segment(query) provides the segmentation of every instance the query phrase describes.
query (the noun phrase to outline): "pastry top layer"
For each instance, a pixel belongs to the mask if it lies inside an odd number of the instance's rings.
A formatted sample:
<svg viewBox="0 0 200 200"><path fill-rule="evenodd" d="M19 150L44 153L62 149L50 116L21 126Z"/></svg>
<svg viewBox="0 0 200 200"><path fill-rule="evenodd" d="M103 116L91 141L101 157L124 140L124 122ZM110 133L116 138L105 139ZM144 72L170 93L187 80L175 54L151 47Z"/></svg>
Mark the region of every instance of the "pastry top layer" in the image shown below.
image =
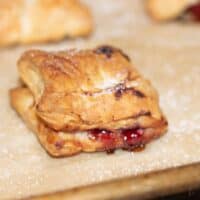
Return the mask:
<svg viewBox="0 0 200 200"><path fill-rule="evenodd" d="M92 27L92 18L88 8L77 0L15 0L0 0L0 46L3 46L18 43L29 43L38 42L55 41L61 39L66 36L70 36L71 37L88 35L91 31Z"/></svg>
<svg viewBox="0 0 200 200"><path fill-rule="evenodd" d="M158 103L158 97L155 89L151 86L150 82L142 77L131 63L129 58L121 50L108 46L102 46L93 50L83 50L85 51L72 50L48 53L43 51L33 50L24 53L18 63L20 75L23 81L31 91L34 97L37 115L52 128L56 130L74 131L77 130L87 130L97 128L114 130L113 129L127 128L135 126L146 127L152 127L157 126L162 122L164 118L160 110Z"/></svg>
<svg viewBox="0 0 200 200"><path fill-rule="evenodd" d="M80 92L84 93L91 92L99 92L106 89L111 88L115 86L120 83L122 83L126 80L133 80L140 76L139 74L129 61L129 59L125 54L124 56L120 50L107 46L103 46L93 50L76 50L74 49L66 51L56 52L47 52L36 50L31 50L24 53L20 59L18 63L20 73L27 73L31 70L38 74L36 75L41 77L46 86L53 91L70 93L73 92ZM36 96L39 95L35 93Z"/></svg>

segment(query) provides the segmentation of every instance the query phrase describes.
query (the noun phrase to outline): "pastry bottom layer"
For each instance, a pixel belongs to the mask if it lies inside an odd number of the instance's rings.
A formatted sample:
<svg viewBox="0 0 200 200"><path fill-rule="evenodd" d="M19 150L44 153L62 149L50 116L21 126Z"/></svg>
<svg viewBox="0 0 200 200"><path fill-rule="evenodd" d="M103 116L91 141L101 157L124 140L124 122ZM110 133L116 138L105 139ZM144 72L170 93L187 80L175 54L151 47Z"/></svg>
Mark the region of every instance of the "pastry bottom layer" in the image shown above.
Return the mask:
<svg viewBox="0 0 200 200"><path fill-rule="evenodd" d="M120 148L128 150L133 150L139 147L143 147L147 143L163 134L166 130L166 122L165 118L157 127L142 128L144 127L135 127L128 129L124 129L116 130L116 132L112 132L107 130L102 130L98 129L92 130L85 132L77 132L73 133L61 132L56 131L50 128L40 119L36 115L33 96L27 88L18 88L11 91L11 103L12 105L20 115L29 127L34 131L38 138L41 144L46 150L50 155L57 157L66 156L70 156L82 152L89 152L104 151L111 152L116 149Z"/></svg>

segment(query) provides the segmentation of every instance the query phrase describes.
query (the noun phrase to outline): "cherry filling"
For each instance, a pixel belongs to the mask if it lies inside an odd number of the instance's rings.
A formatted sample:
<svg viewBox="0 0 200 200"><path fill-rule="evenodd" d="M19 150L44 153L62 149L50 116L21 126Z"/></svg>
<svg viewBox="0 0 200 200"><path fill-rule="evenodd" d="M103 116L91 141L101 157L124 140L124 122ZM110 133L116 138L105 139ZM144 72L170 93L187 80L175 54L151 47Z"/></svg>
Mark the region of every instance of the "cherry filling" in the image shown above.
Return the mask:
<svg viewBox="0 0 200 200"><path fill-rule="evenodd" d="M120 144L121 144L122 148L128 150L133 150L136 148L141 146L144 133L144 129L140 128L132 128L134 129L129 129L119 130L116 132L112 132L108 130L95 129L90 131L89 136L90 139L100 141L103 143L106 149L113 149Z"/></svg>
<svg viewBox="0 0 200 200"><path fill-rule="evenodd" d="M200 22L200 2L188 8L187 11L186 11L193 20L198 21Z"/></svg>
<svg viewBox="0 0 200 200"><path fill-rule="evenodd" d="M95 130L91 130L89 134L89 138L93 140L101 141L104 145L107 151L108 150L113 149L115 148L115 144L116 138L114 134L115 133L110 132L112 131L97 129L93 129Z"/></svg>
<svg viewBox="0 0 200 200"><path fill-rule="evenodd" d="M132 145L133 145L141 141L144 131L145 130L141 129L137 128L139 129L128 129L121 132L121 135L125 144L129 146Z"/></svg>

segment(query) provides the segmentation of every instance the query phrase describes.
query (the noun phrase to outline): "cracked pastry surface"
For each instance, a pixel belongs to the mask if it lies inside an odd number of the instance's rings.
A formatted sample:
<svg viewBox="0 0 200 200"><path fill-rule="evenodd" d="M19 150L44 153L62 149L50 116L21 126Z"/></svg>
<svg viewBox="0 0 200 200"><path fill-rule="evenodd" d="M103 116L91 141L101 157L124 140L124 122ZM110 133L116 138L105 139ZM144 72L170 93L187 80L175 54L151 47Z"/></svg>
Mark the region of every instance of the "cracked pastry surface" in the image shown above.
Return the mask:
<svg viewBox="0 0 200 200"><path fill-rule="evenodd" d="M183 17L188 20L188 19L194 21L200 21L200 1L198 0L147 0L147 8L149 12L150 15L155 19L160 21L164 21L174 19L179 17Z"/></svg>
<svg viewBox="0 0 200 200"><path fill-rule="evenodd" d="M59 52L47 52L36 50L27 51L22 56L18 62L19 74L26 87L20 87L11 91L11 104L31 128L35 131L41 143L51 155L57 156L70 155L83 151L89 152L109 150L119 148L129 149L141 145L145 144L154 138L157 138L165 132L167 128L167 122L160 109L158 103L158 97L157 93L148 80L144 79L138 72L133 65L127 55L118 49L107 46L102 46L92 50L71 50Z"/></svg>
<svg viewBox="0 0 200 200"><path fill-rule="evenodd" d="M82 36L88 35L91 31L92 27L92 18L90 12L86 6L82 4L77 0L14 0L0 0L0 46L4 46L19 43L28 43L39 42L56 41L62 39L67 36L71 37Z"/></svg>

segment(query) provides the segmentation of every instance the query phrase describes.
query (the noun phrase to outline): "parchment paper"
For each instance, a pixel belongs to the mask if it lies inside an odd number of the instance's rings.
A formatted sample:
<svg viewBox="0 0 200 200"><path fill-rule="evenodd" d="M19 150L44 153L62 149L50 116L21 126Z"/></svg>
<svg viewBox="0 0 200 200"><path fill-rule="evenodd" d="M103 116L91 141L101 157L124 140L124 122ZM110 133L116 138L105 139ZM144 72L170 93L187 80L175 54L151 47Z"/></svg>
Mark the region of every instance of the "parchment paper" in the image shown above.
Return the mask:
<svg viewBox="0 0 200 200"><path fill-rule="evenodd" d="M92 36L84 39L71 40L67 39L59 43L55 44L28 46L22 47L18 46L0 50L0 199L17 198L74 187L126 176L143 173L149 171L196 162L200 162L200 53L200 25L195 25L179 23L171 23L159 25L155 23L145 14L142 0L84 0L93 11L96 26L95 31ZM8 92L9 88L15 87L18 82L18 77L16 65L16 61L25 49L34 48L40 48L48 50L55 50L64 49L72 47L87 48L94 47L99 44L111 44L119 47L129 54L133 62L137 67L147 78L151 80L159 92L160 96L161 105L168 119L170 124L168 133L161 138L147 146L144 151L137 153L131 153L119 150L114 155L107 155L104 153L82 154L74 157L58 159L52 158L45 152L38 142L34 134L28 130L22 121L11 108L9 104Z"/></svg>

